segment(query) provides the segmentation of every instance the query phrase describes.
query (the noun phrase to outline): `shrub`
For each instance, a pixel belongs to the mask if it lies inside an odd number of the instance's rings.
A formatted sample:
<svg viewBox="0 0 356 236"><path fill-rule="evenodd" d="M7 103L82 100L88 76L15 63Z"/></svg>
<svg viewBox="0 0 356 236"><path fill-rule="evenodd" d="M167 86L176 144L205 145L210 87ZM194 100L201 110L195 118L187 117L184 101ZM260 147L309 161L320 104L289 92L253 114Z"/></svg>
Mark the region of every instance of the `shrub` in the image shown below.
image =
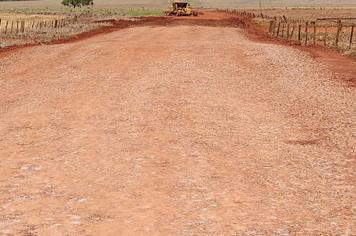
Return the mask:
<svg viewBox="0 0 356 236"><path fill-rule="evenodd" d="M62 4L66 6L73 7L75 8L78 7L93 5L94 4L94 0L62 0Z"/></svg>

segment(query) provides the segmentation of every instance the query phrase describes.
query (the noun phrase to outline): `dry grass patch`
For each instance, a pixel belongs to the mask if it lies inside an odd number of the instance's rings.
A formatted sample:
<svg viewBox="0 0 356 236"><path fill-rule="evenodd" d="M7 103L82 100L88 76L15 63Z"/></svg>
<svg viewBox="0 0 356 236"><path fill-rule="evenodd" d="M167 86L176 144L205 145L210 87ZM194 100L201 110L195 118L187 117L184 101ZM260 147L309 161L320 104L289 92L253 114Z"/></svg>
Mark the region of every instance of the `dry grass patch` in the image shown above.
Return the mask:
<svg viewBox="0 0 356 236"><path fill-rule="evenodd" d="M27 8L23 9L17 8L5 9L0 10L0 17L1 21L0 26L0 47L12 45L25 44L31 43L46 42L53 40L68 38L81 33L90 31L110 25L109 23L97 23L97 21L110 18L118 19L145 16L159 16L163 15L163 11L160 9L136 8L121 9L117 8L79 8L75 9L69 8Z"/></svg>

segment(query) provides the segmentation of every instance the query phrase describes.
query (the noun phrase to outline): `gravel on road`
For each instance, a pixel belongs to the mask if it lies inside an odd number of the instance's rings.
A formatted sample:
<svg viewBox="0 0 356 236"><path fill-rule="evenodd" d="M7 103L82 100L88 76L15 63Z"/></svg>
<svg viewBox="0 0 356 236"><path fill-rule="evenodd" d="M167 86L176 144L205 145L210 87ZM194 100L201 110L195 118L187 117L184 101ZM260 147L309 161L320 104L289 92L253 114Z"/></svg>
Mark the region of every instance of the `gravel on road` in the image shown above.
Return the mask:
<svg viewBox="0 0 356 236"><path fill-rule="evenodd" d="M129 28L72 43L31 47L10 52L0 62L0 235L339 235L355 235L354 222L355 184L355 131L356 97L355 88L335 79L336 75L325 65L312 58L309 54L287 46L251 41L237 28L181 25L168 27L150 26Z"/></svg>

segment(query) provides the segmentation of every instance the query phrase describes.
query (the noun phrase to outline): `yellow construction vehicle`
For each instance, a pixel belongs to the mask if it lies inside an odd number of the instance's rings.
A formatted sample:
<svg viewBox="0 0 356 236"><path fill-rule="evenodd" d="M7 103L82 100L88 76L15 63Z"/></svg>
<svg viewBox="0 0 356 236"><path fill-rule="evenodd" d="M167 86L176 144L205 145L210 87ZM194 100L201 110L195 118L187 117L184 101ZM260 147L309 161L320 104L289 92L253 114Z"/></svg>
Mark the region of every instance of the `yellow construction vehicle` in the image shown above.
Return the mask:
<svg viewBox="0 0 356 236"><path fill-rule="evenodd" d="M193 10L190 5L190 3L186 2L173 2L172 4L172 8L169 10L165 11L165 14L168 16L192 16L190 15L197 16L198 14L198 12Z"/></svg>

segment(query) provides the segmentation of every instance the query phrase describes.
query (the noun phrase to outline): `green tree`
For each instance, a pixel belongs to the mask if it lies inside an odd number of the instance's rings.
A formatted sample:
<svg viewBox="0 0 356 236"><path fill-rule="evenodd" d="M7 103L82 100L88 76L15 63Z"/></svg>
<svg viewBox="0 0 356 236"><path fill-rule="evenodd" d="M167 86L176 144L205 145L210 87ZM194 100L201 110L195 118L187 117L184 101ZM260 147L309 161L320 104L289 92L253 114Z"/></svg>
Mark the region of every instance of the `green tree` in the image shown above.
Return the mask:
<svg viewBox="0 0 356 236"><path fill-rule="evenodd" d="M94 0L62 0L62 4L66 6L73 7L75 8L78 7L93 5L94 4Z"/></svg>

